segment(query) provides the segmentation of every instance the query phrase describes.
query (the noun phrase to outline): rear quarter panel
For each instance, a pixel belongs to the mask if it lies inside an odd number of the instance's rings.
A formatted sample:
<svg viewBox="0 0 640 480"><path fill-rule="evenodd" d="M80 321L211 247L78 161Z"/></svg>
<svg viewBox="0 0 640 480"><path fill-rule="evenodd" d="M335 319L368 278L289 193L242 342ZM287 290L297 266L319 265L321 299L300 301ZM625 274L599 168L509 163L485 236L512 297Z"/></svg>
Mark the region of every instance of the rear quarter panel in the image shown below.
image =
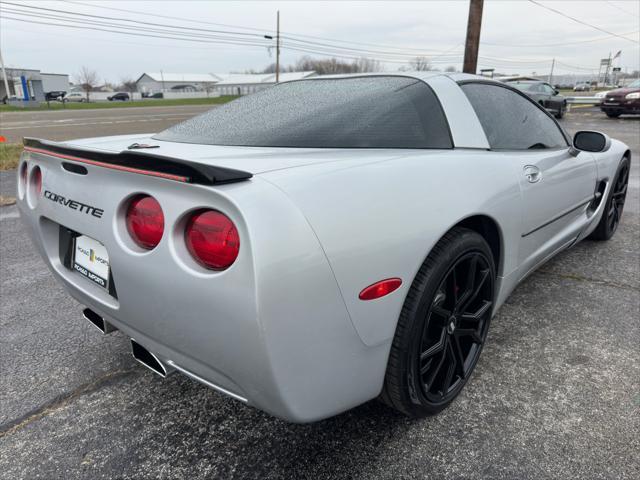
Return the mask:
<svg viewBox="0 0 640 480"><path fill-rule="evenodd" d="M260 175L283 190L301 210L314 230L326 254L341 291L352 321L365 344L372 346L388 341L393 336L399 314L408 290L418 270L434 245L452 226L472 215L483 214L493 218L499 225L503 242L503 259L499 267L500 277L514 271L521 220L520 215L521 199L519 186L515 180L518 163L505 161L487 150L459 150L439 151L405 151L394 159L359 166L327 169L321 165L268 173ZM400 277L403 281L402 286L390 295L371 301L359 301L358 294L366 286L388 277Z"/></svg>

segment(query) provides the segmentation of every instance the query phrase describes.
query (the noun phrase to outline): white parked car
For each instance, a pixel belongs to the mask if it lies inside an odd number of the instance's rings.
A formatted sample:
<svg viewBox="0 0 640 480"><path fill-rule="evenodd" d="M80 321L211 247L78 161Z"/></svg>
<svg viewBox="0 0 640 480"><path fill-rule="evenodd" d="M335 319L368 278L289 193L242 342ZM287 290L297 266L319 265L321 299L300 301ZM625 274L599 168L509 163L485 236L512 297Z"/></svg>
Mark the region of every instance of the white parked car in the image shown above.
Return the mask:
<svg viewBox="0 0 640 480"><path fill-rule="evenodd" d="M67 102L85 102L87 101L86 94L83 92L71 92L65 95L63 100Z"/></svg>

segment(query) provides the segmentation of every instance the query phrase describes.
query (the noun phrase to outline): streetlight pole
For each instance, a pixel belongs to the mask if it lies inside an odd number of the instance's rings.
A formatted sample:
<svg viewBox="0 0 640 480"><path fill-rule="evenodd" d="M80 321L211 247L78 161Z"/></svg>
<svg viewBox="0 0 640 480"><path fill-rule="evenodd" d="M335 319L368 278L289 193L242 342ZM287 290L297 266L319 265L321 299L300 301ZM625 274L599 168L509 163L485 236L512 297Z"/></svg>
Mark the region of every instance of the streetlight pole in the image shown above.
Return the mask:
<svg viewBox="0 0 640 480"><path fill-rule="evenodd" d="M0 50L0 65L2 72L3 79L6 92L7 98L11 98L11 94L9 90L9 85L7 75L5 69L4 63L1 52Z"/></svg>

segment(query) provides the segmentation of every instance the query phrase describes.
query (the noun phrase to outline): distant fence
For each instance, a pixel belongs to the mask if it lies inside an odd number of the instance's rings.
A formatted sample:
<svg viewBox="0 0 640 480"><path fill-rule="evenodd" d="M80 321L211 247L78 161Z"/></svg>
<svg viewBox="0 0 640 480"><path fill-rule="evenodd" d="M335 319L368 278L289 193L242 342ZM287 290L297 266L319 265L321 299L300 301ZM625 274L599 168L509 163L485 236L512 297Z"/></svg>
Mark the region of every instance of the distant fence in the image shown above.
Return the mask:
<svg viewBox="0 0 640 480"><path fill-rule="evenodd" d="M566 97L567 104L572 104L593 105L597 105L601 103L602 99L594 96L590 97L584 96L577 96L573 97Z"/></svg>
<svg viewBox="0 0 640 480"><path fill-rule="evenodd" d="M220 92L212 91L207 94L207 92L200 91L190 92L165 91L163 94L163 98L168 99L179 99L202 98L211 98L220 97Z"/></svg>

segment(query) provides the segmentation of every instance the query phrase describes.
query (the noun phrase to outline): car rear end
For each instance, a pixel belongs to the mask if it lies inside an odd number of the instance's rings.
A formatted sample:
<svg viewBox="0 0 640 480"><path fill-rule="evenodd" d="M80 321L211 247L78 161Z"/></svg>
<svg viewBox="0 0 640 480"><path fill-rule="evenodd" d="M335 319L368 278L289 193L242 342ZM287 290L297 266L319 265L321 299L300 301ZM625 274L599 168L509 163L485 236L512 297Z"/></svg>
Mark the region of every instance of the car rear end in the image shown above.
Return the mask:
<svg viewBox="0 0 640 480"><path fill-rule="evenodd" d="M71 155L46 145L40 148L26 146L18 172L18 206L34 242L51 271L77 301L86 307L85 316L105 333L116 329L132 339L133 356L163 376L177 370L227 395L291 421L312 421L338 413L376 396L383 380L369 366L373 363L385 365L387 346L367 348L355 331L322 248L303 215L280 190L257 176L209 183L155 169L153 161L149 170L94 160L105 154L97 149L79 148Z"/></svg>

